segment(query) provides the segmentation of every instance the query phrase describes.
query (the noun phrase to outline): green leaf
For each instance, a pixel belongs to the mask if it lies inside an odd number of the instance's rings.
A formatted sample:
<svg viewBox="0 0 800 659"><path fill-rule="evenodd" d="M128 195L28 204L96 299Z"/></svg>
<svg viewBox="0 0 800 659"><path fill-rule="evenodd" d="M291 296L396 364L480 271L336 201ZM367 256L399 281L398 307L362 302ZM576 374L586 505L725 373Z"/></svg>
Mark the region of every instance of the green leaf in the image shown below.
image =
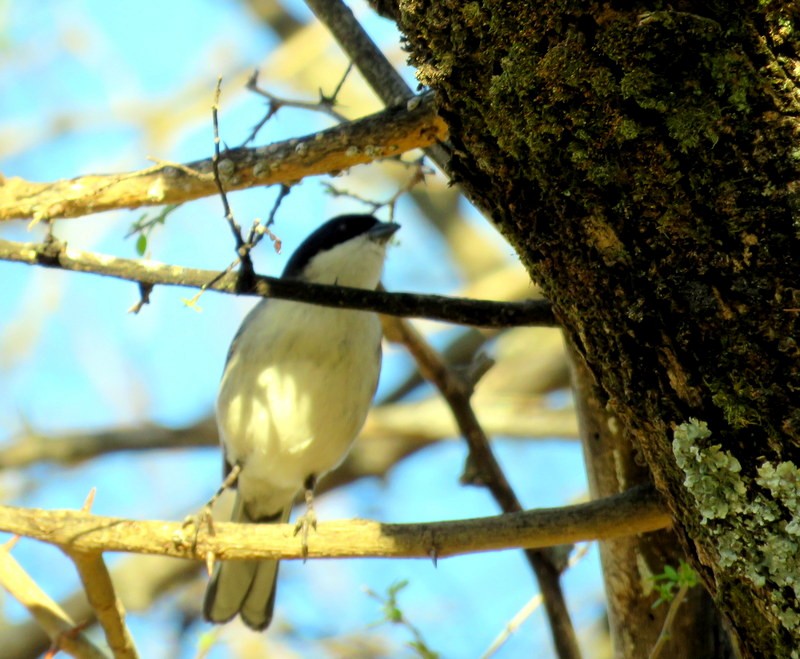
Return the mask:
<svg viewBox="0 0 800 659"><path fill-rule="evenodd" d="M139 256L144 256L147 248L147 237L142 232L139 236L136 242L136 250Z"/></svg>

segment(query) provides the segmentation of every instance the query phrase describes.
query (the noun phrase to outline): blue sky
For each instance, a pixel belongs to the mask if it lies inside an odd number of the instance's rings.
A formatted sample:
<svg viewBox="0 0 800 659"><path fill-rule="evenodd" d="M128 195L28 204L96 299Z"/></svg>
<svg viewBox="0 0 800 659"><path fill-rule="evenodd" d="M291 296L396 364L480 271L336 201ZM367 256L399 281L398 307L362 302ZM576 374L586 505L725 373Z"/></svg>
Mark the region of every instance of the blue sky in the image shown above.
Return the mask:
<svg viewBox="0 0 800 659"><path fill-rule="evenodd" d="M42 182L92 172L118 172L149 166L147 155L178 162L211 155L210 105L216 76L224 75L221 134L227 144L239 144L262 114L263 104L233 84L266 59L279 42L237 2L191 0L106 3L99 0L0 3L0 172ZM200 300L201 313L180 302L193 291L157 288L150 304L138 316L125 313L138 296L134 285L89 275L38 270L0 262L0 441L9 441L27 426L45 434L154 421L180 427L210 413L228 344L252 300L207 293ZM365 587L381 593L395 580L410 580L399 601L431 647L446 657L476 657L536 590L521 551L441 560L437 568L426 561L334 561L283 564L277 617L294 628L280 639L302 656L319 656L321 638L363 633L388 637L397 649L410 637L403 631L369 627L380 618L379 606L363 592ZM140 518L181 519L205 500L218 484L220 456L214 449L110 456L76 468L41 466L0 479L8 503L49 508L79 507L91 487L98 487L95 513ZM494 514L498 510L484 491L458 486L466 449L456 441L421 452L397 467L386 482L364 481L320 499L317 510L322 520L358 516L390 521L428 521ZM587 489L579 445L556 440L532 443L496 439L497 455L526 507L552 506L572 501ZM181 206L150 238L151 258L180 265L222 270L233 259L233 245L217 198L209 198ZM397 213L404 230L388 262L384 282L392 290L452 293L464 282L447 257L446 246L409 201L401 201ZM364 211L355 201L327 196L318 180L308 180L285 200L275 228L286 248L277 256L264 241L255 260L260 273L277 274L295 245L320 222L340 212ZM135 241L124 236L143 211L120 211L56 223L55 234L73 246L135 258ZM143 657L195 656L199 639L210 627L197 623L175 649L174 615L168 599L146 615L131 616L131 625ZM62 598L78 586L74 570L56 549L23 540L13 554L53 598ZM590 627L602 613L602 594L595 550L564 578L577 628ZM496 656L550 656L551 650L541 611L536 613ZM329 118L301 111L284 111L264 130L257 143L308 133L329 125ZM240 221L267 215L276 191L259 189L234 193L229 198ZM387 197L395 188L386 176L363 169L334 183L373 198ZM381 394L406 374L409 360L392 348L386 352ZM396 37L390 25L356 5L377 40L396 51ZM20 222L0 226L2 238L25 241L40 239L43 231ZM230 657L245 631L225 628L210 657ZM315 90L262 80L275 93L309 99ZM7 597L3 602L6 615L18 620L27 614ZM465 206L464 221L483 226L480 216ZM433 342L442 346L453 331L445 327ZM357 77L344 86L359 98ZM303 5L291 5L298 18L309 16ZM317 84L328 91L339 81L327 78ZM330 42L331 61L340 56Z"/></svg>

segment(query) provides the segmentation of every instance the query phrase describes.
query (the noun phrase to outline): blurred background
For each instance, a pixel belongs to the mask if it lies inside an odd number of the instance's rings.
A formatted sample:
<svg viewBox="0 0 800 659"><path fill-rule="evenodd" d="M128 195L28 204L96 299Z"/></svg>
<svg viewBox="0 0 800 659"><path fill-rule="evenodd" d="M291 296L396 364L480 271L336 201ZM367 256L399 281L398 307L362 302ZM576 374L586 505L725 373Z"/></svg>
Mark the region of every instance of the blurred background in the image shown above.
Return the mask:
<svg viewBox="0 0 800 659"><path fill-rule="evenodd" d="M221 462L211 412L229 341L254 300L206 292L193 308L184 304L196 291L159 287L139 314L127 313L140 297L136 285L90 275L59 272L0 262L0 490L7 505L78 509L93 486L97 488L93 513L133 518L179 520L198 509L220 484ZM259 85L277 96L314 103L337 88L349 64L325 29L299 1L194 0L109 2L98 0L0 1L0 172L36 181L143 169L160 160L183 163L213 154L211 106L217 76L223 76L219 131L225 145L239 146L266 113L265 99L245 89L247 78L259 68ZM397 604L429 648L444 657L479 657L538 591L523 552L509 551L442 560L370 560L283 562L275 620L268 634L254 634L237 622L214 629L197 617L206 577L200 566L168 559L107 555L142 657L414 657L410 628L383 622L382 602L394 584L408 582L397 594ZM376 404L353 454L316 503L320 520L361 517L394 522L435 521L497 514L488 492L458 484L467 452L444 405L418 377L411 359L399 347L387 345ZM479 350L497 361L478 386L474 405L508 478L526 508L563 505L585 499L587 487L559 331L521 328L497 334L426 322L414 323L455 367L467 366ZM389 290L515 300L538 295L508 245L438 172L399 198L393 216L403 227L388 259L383 281ZM114 212L55 222L54 234L74 247L131 258L138 256L134 226L146 225L147 257L180 266L222 270L234 259L234 245L218 197L187 203L155 222L162 209ZM414 178L419 152L396 160L356 168L336 178L311 178L294 187L279 208L273 229L284 245L279 255L265 239L254 254L257 272L277 275L300 240L323 221L339 213L373 211L363 200L387 201ZM604 607L597 549L593 548L563 577L568 602L586 657L604 657ZM23 538L12 553L47 593L81 618L80 584L71 562L56 549ZM3 592L0 643L6 657L39 657L47 646L25 610ZM254 146L331 127L335 120L322 113L284 107L259 131ZM552 646L541 609L526 618L493 656L552 656ZM359 2L350 5L375 41L416 89L396 28ZM355 70L342 84L336 109L350 119L378 111L382 106ZM273 187L229 194L233 212L243 226L268 217L280 189ZM46 229L20 221L0 224L0 238L21 241L41 241ZM89 442L91 459L77 453ZM375 214L389 220L385 205Z"/></svg>

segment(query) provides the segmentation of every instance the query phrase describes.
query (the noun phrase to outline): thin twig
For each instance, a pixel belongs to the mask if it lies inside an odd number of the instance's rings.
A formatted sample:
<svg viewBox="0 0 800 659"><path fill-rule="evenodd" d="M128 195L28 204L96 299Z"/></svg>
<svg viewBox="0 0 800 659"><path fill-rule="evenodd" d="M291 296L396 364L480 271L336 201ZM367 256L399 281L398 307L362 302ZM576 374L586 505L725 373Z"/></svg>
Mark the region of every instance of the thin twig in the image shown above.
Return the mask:
<svg viewBox="0 0 800 659"><path fill-rule="evenodd" d="M673 624L677 615L680 606L684 600L690 587L687 583L683 583L674 597L671 602L660 633L658 638L649 655L649 659L657 659L670 639Z"/></svg>
<svg viewBox="0 0 800 659"><path fill-rule="evenodd" d="M245 242L242 236L241 227L236 221L229 204L220 173L220 145L221 141L219 132L218 113L222 78L218 77L215 89L212 110L213 139L214 151L211 162L214 181L223 205L224 215L234 237L238 256L244 261L249 261L249 254L242 253L241 250ZM252 270L252 262L249 266Z"/></svg>
<svg viewBox="0 0 800 659"><path fill-rule="evenodd" d="M535 611L540 608L544 601L541 593L537 593L517 612L493 641L487 650L481 655L481 659L489 659L497 653L497 652ZM573 554L568 561L567 570L575 566L587 553L591 545L588 543L584 543Z"/></svg>
<svg viewBox="0 0 800 659"><path fill-rule="evenodd" d="M306 0L306 3L318 19L327 27L349 59L353 62L369 85L387 106L396 104L415 96L403 79L368 35L349 8L343 2L327 0Z"/></svg>
<svg viewBox="0 0 800 659"><path fill-rule="evenodd" d="M259 237L254 234L254 241L244 241L241 227L235 218L228 200L220 172L220 164L221 160L220 149L221 141L219 131L218 111L220 99L222 78L218 77L215 89L212 111L213 139L214 152L211 160L213 175L223 207L225 219L234 237L237 259L225 272L229 272L237 264L241 265L239 276L239 286L241 290L249 290L254 274L254 268L250 254L252 249L258 241ZM198 298L208 286L205 286L196 297ZM215 283L218 279L215 277L210 283Z"/></svg>
<svg viewBox="0 0 800 659"><path fill-rule="evenodd" d="M292 186L284 184L282 184L280 188L278 196L272 208L265 226L268 228L274 224L276 214L282 202L285 198L291 192Z"/></svg>
<svg viewBox="0 0 800 659"><path fill-rule="evenodd" d="M408 321L395 318L384 318L384 331L388 339L403 343L414 358L421 375L435 385L450 407L461 432L469 447L469 453L462 481L466 483L486 486L504 512L511 513L523 510L521 505L492 452L488 438L478 421L470 402L472 388L447 367L438 355ZM545 604L556 649L562 659L580 657L580 651L560 584L560 573L551 551L528 549L526 555L536 575Z"/></svg>
<svg viewBox="0 0 800 659"><path fill-rule="evenodd" d="M274 224L277 213L283 201L290 193L293 186L284 184L281 184L276 199L270 212L266 223L262 224L258 218L253 221L247 243L254 246L266 235L270 238L276 253L280 253L282 246L282 240L269 228Z"/></svg>
<svg viewBox="0 0 800 659"><path fill-rule="evenodd" d="M348 197L368 206L373 213L382 208L388 207L388 222L393 222L397 204L400 198L409 192L417 185L425 182L425 177L434 171L426 167L424 157L420 157L411 162L399 161L413 169L412 174L405 183L396 190L388 199L381 201L367 198L361 195L340 189L330 183L322 183L328 193L335 197Z"/></svg>
<svg viewBox="0 0 800 659"><path fill-rule="evenodd" d="M318 533L310 535L307 549L309 558L401 557L430 558L433 554L441 558L478 552L558 545L574 542L606 539L661 529L671 524L671 516L653 487L640 487L612 497L581 504L473 519L430 523L394 524L360 520L319 522ZM175 538L183 527L181 522L131 520L97 516L74 510L53 511L0 506L0 531L37 539L60 547L67 552L123 552L161 555L203 561L210 550L221 560L261 558L303 559L303 549L293 536L294 524L249 525L215 521L216 535L202 534L194 548L191 543L176 543Z"/></svg>
<svg viewBox="0 0 800 659"><path fill-rule="evenodd" d="M80 659L107 659L106 655L89 640L81 628L74 623L58 604L46 595L38 585L23 569L11 555L8 544L0 549L0 584L4 588L28 610L51 640L52 646Z"/></svg>
<svg viewBox="0 0 800 659"><path fill-rule="evenodd" d="M549 303L543 300L529 300L524 302L510 303L380 291L323 285L256 275L251 290L239 291L239 278L234 274L178 267L145 260L126 259L73 249L58 241L47 243L18 243L0 239L0 261L9 261L64 270L93 273L148 285L165 285L214 290L231 294L243 294L301 301L325 306L373 311L393 316L414 317L482 327L537 326L554 326L556 321Z"/></svg>
<svg viewBox="0 0 800 659"><path fill-rule="evenodd" d="M346 122L347 118L335 110L338 95L352 68L352 63L350 63L331 96L325 95L320 89L320 97L318 101L314 102L303 101L283 98L271 93L267 90L259 87L257 83L259 71L255 70L246 83L247 89L267 99L268 105L267 113L254 127L249 135L243 143L243 147L253 141L263 126L283 107L289 107L323 113L329 115L338 122Z"/></svg>

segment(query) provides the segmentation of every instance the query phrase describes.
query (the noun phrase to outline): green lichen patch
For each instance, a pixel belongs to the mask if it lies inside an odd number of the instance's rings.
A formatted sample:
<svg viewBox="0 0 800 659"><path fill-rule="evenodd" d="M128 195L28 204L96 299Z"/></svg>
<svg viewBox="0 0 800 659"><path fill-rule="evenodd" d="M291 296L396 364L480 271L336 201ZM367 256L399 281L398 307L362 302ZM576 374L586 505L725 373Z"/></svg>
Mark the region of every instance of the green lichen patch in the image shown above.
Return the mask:
<svg viewBox="0 0 800 659"><path fill-rule="evenodd" d="M677 463L685 475L684 485L695 500L704 525L718 552L720 566L764 589L766 610L792 638L795 644L800 643L800 469L791 461L775 463L765 460L758 466L755 479L742 474L739 460L719 444L710 444L711 433L705 422L690 417L688 422L680 425L674 430L673 449Z"/></svg>

